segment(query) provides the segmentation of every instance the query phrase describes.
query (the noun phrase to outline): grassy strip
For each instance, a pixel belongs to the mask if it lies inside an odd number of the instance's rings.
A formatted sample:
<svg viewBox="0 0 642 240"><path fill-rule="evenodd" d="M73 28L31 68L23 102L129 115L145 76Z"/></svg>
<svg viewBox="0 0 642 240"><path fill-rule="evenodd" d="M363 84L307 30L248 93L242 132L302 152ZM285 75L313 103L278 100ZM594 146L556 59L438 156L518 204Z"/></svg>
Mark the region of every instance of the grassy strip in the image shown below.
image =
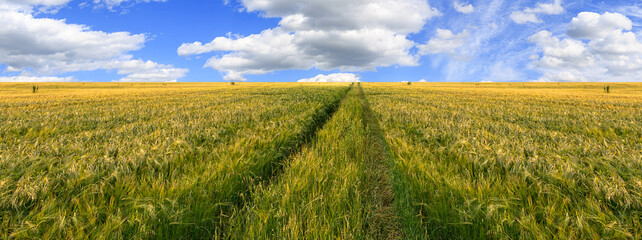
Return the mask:
<svg viewBox="0 0 642 240"><path fill-rule="evenodd" d="M357 91L351 91L343 101L340 108L318 134L315 140L292 159L281 177L271 185L257 187L254 201L246 207L245 214L238 217L233 228L237 238L246 239L325 239L340 238L344 239L365 238L366 216L362 190L364 169L362 160L365 156L364 142L365 130L362 120L362 107Z"/></svg>
<svg viewBox="0 0 642 240"><path fill-rule="evenodd" d="M362 239L397 239L403 237L399 219L394 204L394 194L390 170L391 158L385 141L360 87L358 91L351 91L333 118L319 133L318 138L293 159L282 177L272 185L257 187L256 199L245 210L245 214L235 221L234 230L237 238L256 239L296 239L300 238L323 239L335 238Z"/></svg>
<svg viewBox="0 0 642 240"><path fill-rule="evenodd" d="M360 83L359 85L359 95L363 109L363 124L365 128L365 137L363 145L365 154L364 159L365 171L363 183L365 191L364 202L364 206L369 207L366 210L366 236L370 239L400 239L404 237L401 226L400 218L395 208L395 189L402 191L402 186L393 186L393 175L391 171L393 160L384 136L366 98L365 97ZM398 193L396 196L402 198L403 205L397 204L398 209L407 209L408 200ZM409 221L415 218L404 211L400 211L405 220L406 226L410 226Z"/></svg>
<svg viewBox="0 0 642 240"><path fill-rule="evenodd" d="M2 92L7 96L0 104L0 163L0 238L30 238L53 239L85 238L96 239L185 238L210 238L218 236L232 214L247 200L250 186L271 178L279 171L279 162L298 149L336 108L347 87L323 86L310 87L273 85L261 88L209 89L205 87L107 90L97 89L98 98L91 92L61 88L54 92L44 86L38 95L12 95L11 91ZM38 103L53 103L44 108ZM69 97L65 91L74 91ZM75 104L84 101L91 104Z"/></svg>

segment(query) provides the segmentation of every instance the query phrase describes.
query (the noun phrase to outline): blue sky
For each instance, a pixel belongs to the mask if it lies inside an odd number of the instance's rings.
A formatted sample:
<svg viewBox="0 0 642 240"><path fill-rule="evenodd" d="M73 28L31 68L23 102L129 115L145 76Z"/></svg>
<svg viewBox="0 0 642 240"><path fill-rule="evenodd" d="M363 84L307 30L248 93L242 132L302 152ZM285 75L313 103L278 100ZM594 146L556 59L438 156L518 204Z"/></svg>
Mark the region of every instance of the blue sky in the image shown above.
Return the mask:
<svg viewBox="0 0 642 240"><path fill-rule="evenodd" d="M247 0L96 0L88 1L66 0L0 0L0 17L4 23L0 31L0 81L173 81L190 82L213 81L274 81L285 82L340 73L355 73L364 81L445 81L468 82L491 81L642 81L642 1L565 1L553 0L531 1L490 1L356 0L346 4L337 0L277 0L269 1Z"/></svg>

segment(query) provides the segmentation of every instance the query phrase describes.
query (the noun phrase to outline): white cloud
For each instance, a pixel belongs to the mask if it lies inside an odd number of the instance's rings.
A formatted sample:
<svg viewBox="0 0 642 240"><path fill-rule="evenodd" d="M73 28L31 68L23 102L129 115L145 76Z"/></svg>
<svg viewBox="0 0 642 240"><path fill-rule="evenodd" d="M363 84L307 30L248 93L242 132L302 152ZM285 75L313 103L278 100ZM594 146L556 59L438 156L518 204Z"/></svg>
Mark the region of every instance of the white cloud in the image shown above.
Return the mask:
<svg viewBox="0 0 642 240"><path fill-rule="evenodd" d="M366 29L339 31L304 31L297 34L296 44L303 53L316 61L315 67L325 70L337 69L361 71L359 70L372 70L379 66L388 66L396 64L407 66L411 66L416 65L417 59L409 54L409 50L413 47L414 43L403 36L389 30L383 29Z"/></svg>
<svg viewBox="0 0 642 240"><path fill-rule="evenodd" d="M593 40L589 43L589 47L596 53L607 59L616 59L622 56L633 56L638 55L642 53L642 44L637 40L636 35L632 32L624 32L617 30L611 32L602 38Z"/></svg>
<svg viewBox="0 0 642 240"><path fill-rule="evenodd" d="M0 11L17 11L29 13L33 12L34 8L39 11L46 12L54 12L65 5L72 0L0 0Z"/></svg>
<svg viewBox="0 0 642 240"><path fill-rule="evenodd" d="M543 76L536 80L534 81L539 82L587 82L588 80L580 72L573 70L569 71L546 72L545 72Z"/></svg>
<svg viewBox="0 0 642 240"><path fill-rule="evenodd" d="M116 69L119 74L128 76L116 81L125 82L175 82L186 75L188 71L187 69L175 68L170 65L159 64L152 61L132 60L116 60L105 64L101 68L108 69Z"/></svg>
<svg viewBox="0 0 642 240"><path fill-rule="evenodd" d="M564 13L564 9L561 5L561 0L556 0L552 3L537 3L536 8L527 8L521 11L516 11L510 14L510 18L515 22L519 24L524 24L529 22L536 23L543 23L537 16L537 14L555 15Z"/></svg>
<svg viewBox="0 0 642 240"><path fill-rule="evenodd" d="M0 5L13 5L34 6L41 6L50 7L63 5L67 4L67 3L72 0L0 0Z"/></svg>
<svg viewBox="0 0 642 240"><path fill-rule="evenodd" d="M279 70L316 68L324 70L339 69L343 71L354 71L373 70L377 67L394 65L407 66L417 65L418 57L411 54L410 49L416 44L407 39L407 34L419 32L427 20L441 14L437 10L431 7L423 0L376 0L372 1L314 0L304 2L293 0L241 0L247 12L259 12L262 16L280 18L279 26L272 29L264 30L260 33L243 37L239 36L218 37L209 43L204 44L200 42L182 44L178 49L178 55L185 56L223 51L223 55L210 58L205 65L226 74L224 79L234 81L245 80L244 74L263 74Z"/></svg>
<svg viewBox="0 0 642 240"><path fill-rule="evenodd" d="M187 69L167 68L157 68L138 72L130 74L123 78L116 81L121 82L177 82L181 78L185 76L188 71Z"/></svg>
<svg viewBox="0 0 642 240"><path fill-rule="evenodd" d="M418 82L424 83L428 81L424 79L422 79L418 81Z"/></svg>
<svg viewBox="0 0 642 240"><path fill-rule="evenodd" d="M587 67L594 64L594 58L588 51L583 42L572 39L568 39L560 40L547 31L540 31L529 38L529 41L534 43L542 49L543 53L543 57L536 62L539 66L552 68L571 67L571 68L578 67Z"/></svg>
<svg viewBox="0 0 642 240"><path fill-rule="evenodd" d="M326 75L321 74L314 77L313 78L303 79L298 80L298 82L360 82L360 78L358 75L346 73L338 73L334 74Z"/></svg>
<svg viewBox="0 0 642 240"><path fill-rule="evenodd" d="M128 4L131 5L139 3L160 2L165 2L168 0L94 0L94 5L95 3L97 7L104 7L111 10L124 4Z"/></svg>
<svg viewBox="0 0 642 240"><path fill-rule="evenodd" d="M351 30L367 28L382 28L401 34L406 34L420 31L428 18L441 15L439 11L429 6L425 0L356 0L352 1L338 0L311 0L307 1L293 0L240 0L248 12L260 12L264 16L284 19L299 19L300 24L292 26L280 25L288 30ZM294 29L287 28L294 27Z"/></svg>
<svg viewBox="0 0 642 240"><path fill-rule="evenodd" d="M8 10L25 12L30 13L35 10L43 12L55 12L62 7L66 6L72 0L0 0L0 9ZM103 7L112 10L117 7L123 6L124 5L129 6L140 3L159 2L165 2L168 0L92 0L96 8ZM80 4L83 5L88 5L87 1Z"/></svg>
<svg viewBox="0 0 642 240"><path fill-rule="evenodd" d="M537 13L552 15L561 14L564 12L564 8L561 5L561 0L555 0L554 3L545 3L547 4L538 3L536 8L532 9L527 8L523 11L527 12Z"/></svg>
<svg viewBox="0 0 642 240"><path fill-rule="evenodd" d="M567 35L574 38L583 39L597 39L605 37L614 31L623 30L632 30L632 21L622 14L616 13L610 13L608 12L601 15L597 13L589 12L580 12L577 17L574 17L568 27Z"/></svg>
<svg viewBox="0 0 642 240"><path fill-rule="evenodd" d="M474 12L474 8L472 4L463 4L458 1L454 1L453 4L454 4L453 6L456 11L460 13L467 14Z"/></svg>
<svg viewBox="0 0 642 240"><path fill-rule="evenodd" d="M304 54L298 47L294 41L296 37L279 28L265 30L259 34L256 34L241 38L225 37L218 37L208 44L202 44L198 42L190 44L183 44L178 50L179 55L184 56L209 52L214 51L231 51L232 53L226 54L221 57L214 57L209 59L205 65L206 67L210 67L226 73L225 80L232 81L245 81L244 74L262 74L277 70L294 69L310 69L314 64L314 60Z"/></svg>
<svg viewBox="0 0 642 240"><path fill-rule="evenodd" d="M70 82L75 81L77 80L73 77L62 77L42 76L37 77L31 76L23 76L1 77L0 75L0 82Z"/></svg>
<svg viewBox="0 0 642 240"><path fill-rule="evenodd" d="M131 66L131 63L143 63L143 60L134 60L129 52L141 49L146 39L145 34L133 34L126 32L118 32L108 33L100 31L93 31L87 26L75 24L69 24L62 20L47 18L35 18L30 11L21 11L11 8L0 8L0 60L0 64L5 65L5 72L18 72L22 75L43 74L47 75L81 71L91 71L99 69L111 70L116 69L122 74L130 74L124 79L141 79L141 75L149 76L149 73L154 72L159 79L173 81L185 75L186 69L176 69L168 65L163 65L148 61L143 64L135 64L140 68L123 71L123 67ZM66 1L47 0L33 0L22 4L33 4L26 7L36 7L40 6L53 7L66 3ZM13 3L6 0L0 0L0 6L5 6Z"/></svg>
<svg viewBox="0 0 642 240"><path fill-rule="evenodd" d="M540 23L544 22L542 21L533 13L528 13L521 11L518 11L511 13L510 18L515 22L519 24L524 24L529 22L536 23Z"/></svg>
<svg viewBox="0 0 642 240"><path fill-rule="evenodd" d="M145 36L141 34L132 34L125 32L108 33L90 30L85 26L65 23L64 20L59 20L44 18L35 18L28 14L16 12L3 12L0 16L0 20L3 24L0 28L0 61L17 70L21 70L32 67L35 72L50 73L58 71L76 71L95 60L104 60L121 56L125 52L141 49L145 40Z"/></svg>
<svg viewBox="0 0 642 240"><path fill-rule="evenodd" d="M567 34L570 38L563 39L553 36L549 31L541 31L528 38L542 50L542 56L537 58L534 64L543 74L541 81L639 81L642 74L642 44L634 33L623 31L631 29L631 20L620 14L606 13L602 14L583 12L573 19L567 28ZM585 38L588 42L580 41Z"/></svg>
<svg viewBox="0 0 642 240"><path fill-rule="evenodd" d="M437 33L435 38L430 39L426 44L418 46L420 54L424 55L429 54L443 53L447 53L451 55L455 55L457 49L463 46L467 43L468 37L470 36L469 31L465 30L455 35L452 31L445 29L437 29Z"/></svg>

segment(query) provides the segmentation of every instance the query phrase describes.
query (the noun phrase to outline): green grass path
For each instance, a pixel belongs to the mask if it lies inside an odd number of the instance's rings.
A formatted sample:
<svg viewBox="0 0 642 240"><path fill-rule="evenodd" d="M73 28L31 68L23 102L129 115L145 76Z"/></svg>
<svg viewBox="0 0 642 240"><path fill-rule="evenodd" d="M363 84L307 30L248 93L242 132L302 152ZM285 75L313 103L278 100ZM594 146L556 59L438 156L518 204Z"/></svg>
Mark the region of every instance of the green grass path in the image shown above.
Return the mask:
<svg viewBox="0 0 642 240"><path fill-rule="evenodd" d="M391 171L392 159L389 149L379 125L378 121L372 111L359 83L359 96L361 101L363 113L362 121L365 129L365 135L363 147L365 148L364 164L367 174L364 175L365 206L369 206L367 219L366 232L368 238L377 239L398 239L403 237L399 215L396 211L394 202L395 196L392 178L393 176ZM399 209L404 209L401 205Z"/></svg>
<svg viewBox="0 0 642 240"><path fill-rule="evenodd" d="M401 219L397 213L391 169L392 164L389 150L377 123L359 86L352 89L343 100L338 110L317 134L316 138L291 159L284 168L283 174L270 184L257 186L253 194L255 198L233 222L230 237L242 239L386 239L398 239L404 236L401 230Z"/></svg>

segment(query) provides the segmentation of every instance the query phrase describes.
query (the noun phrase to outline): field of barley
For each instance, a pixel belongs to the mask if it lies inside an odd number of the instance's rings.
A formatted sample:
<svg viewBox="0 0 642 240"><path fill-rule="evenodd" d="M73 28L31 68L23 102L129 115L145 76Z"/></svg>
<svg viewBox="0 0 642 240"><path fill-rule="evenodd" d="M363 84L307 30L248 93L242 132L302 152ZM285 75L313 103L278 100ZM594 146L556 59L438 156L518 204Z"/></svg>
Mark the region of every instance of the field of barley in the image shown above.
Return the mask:
<svg viewBox="0 0 642 240"><path fill-rule="evenodd" d="M38 84L0 83L0 239L638 239L642 238L642 84L608 83L323 83L163 83L143 84L121 83L60 83Z"/></svg>
<svg viewBox="0 0 642 240"><path fill-rule="evenodd" d="M605 93L603 84L521 84L416 84L409 86L394 84L366 85L365 90L385 134L394 158L394 170L397 181L397 199L412 209L405 214L407 231L412 236L440 239L466 239L479 238L504 239L642 239L642 84L610 84L611 93Z"/></svg>

